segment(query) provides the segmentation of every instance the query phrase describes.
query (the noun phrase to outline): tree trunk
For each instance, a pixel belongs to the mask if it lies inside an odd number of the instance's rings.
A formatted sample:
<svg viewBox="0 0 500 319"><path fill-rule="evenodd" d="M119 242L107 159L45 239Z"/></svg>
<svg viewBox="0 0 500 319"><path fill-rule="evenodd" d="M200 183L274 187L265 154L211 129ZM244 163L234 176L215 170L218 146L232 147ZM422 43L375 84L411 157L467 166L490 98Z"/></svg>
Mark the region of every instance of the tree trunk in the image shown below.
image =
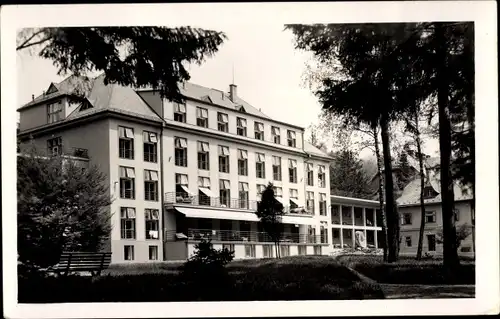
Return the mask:
<svg viewBox="0 0 500 319"><path fill-rule="evenodd" d="M385 263L387 260L387 250L388 246L387 235L387 225L386 214L384 208L383 188L384 182L383 184L382 169L382 162L381 158L379 145L378 140L378 133L375 125L373 129L375 148L376 157L377 161L377 173L379 181L378 194L379 192L379 203L380 211L382 218L382 229L383 245L384 243L383 250L383 259Z"/></svg>
<svg viewBox="0 0 500 319"><path fill-rule="evenodd" d="M423 241L425 226L425 213L424 194L425 182L424 165L424 161L422 152L421 147L420 133L418 123L419 119L418 116L418 112L415 115L415 126L416 130L415 135L415 139L417 147L417 154L419 162L420 174L420 199L421 219L419 232L419 236L417 252L416 259L420 260L422 256Z"/></svg>
<svg viewBox="0 0 500 319"><path fill-rule="evenodd" d="M453 182L451 174L451 151L452 147L450 118L448 101L449 88L446 64L446 39L443 27L437 24L436 31L437 43L440 44L437 51L438 65L436 76L436 83L438 83L437 97L438 101L439 125L440 163L440 170L441 174L440 179L442 206L443 230L443 265L446 270L453 272L459 264L456 242L456 232L454 220L454 201Z"/></svg>
<svg viewBox="0 0 500 319"><path fill-rule="evenodd" d="M390 146L389 127L389 123L388 114L382 114L380 121L382 142L384 163L385 189L385 204L387 220L387 231L388 253L388 262L394 262L398 260L399 250L399 241L400 243L399 235L400 221L398 212L395 206L394 189L394 185L392 173L392 162Z"/></svg>

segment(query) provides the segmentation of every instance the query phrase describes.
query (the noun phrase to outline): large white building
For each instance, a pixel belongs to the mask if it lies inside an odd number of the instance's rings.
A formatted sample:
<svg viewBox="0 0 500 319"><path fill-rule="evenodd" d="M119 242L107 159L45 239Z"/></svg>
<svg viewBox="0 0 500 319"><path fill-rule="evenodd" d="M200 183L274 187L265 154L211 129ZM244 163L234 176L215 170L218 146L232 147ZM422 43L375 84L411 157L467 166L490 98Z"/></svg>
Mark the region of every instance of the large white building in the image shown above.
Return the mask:
<svg viewBox="0 0 500 319"><path fill-rule="evenodd" d="M112 231L109 248L114 262L144 262L158 260L182 260L191 256L195 244L202 238L211 238L215 248L227 247L235 251L235 258L271 257L274 253L269 237L261 228L255 213L260 192L267 183L272 182L279 200L283 203L287 213L283 220L285 227L281 248L281 255L329 254L336 248L353 246L355 230L363 231L373 246L377 246L376 202L330 196L328 155L304 141L304 129L272 119L237 96L237 85L230 85L229 93L188 83L179 86L186 99L185 104L171 103L152 90L137 90L117 85L104 85L102 76L87 81L82 77L71 76L60 83L51 83L47 91L19 109L20 116L19 139L25 140L31 137L37 145L51 153L67 154L99 166L106 176L113 201L110 208L112 214ZM77 101L69 98L82 89L89 92L84 100ZM346 225L347 216L352 217L352 222Z"/></svg>

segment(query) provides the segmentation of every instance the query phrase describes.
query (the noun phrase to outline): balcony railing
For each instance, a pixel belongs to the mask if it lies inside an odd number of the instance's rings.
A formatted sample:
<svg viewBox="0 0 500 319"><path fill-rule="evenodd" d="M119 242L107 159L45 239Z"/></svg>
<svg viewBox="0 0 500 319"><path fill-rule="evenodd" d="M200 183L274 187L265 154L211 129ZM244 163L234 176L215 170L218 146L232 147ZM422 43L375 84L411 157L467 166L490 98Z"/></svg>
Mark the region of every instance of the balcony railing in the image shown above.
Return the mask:
<svg viewBox="0 0 500 319"><path fill-rule="evenodd" d="M188 229L187 232L165 231L165 241L173 241L185 239L193 241L199 241L203 239L210 240L213 242L219 241L224 242L247 242L274 243L270 235L265 232L227 230L205 229ZM284 243L317 244L326 244L327 242L325 236L294 233L282 233L281 236L280 242Z"/></svg>
<svg viewBox="0 0 500 319"><path fill-rule="evenodd" d="M181 192L173 193L175 192L165 193L165 202L170 204L174 203L183 204L187 204L201 206L205 206L221 208L246 209L256 211L257 209L257 201L244 200L236 199L230 199L215 197L202 196L194 195L190 195L186 193Z"/></svg>
<svg viewBox="0 0 500 319"><path fill-rule="evenodd" d="M214 197L191 195L184 192L170 192L165 194L165 202L169 204L184 204L200 206L205 206L223 208L244 209L254 211L258 210L258 201L253 200L230 199L226 198ZM285 213L311 216L315 214L303 207L292 206L285 206L284 209Z"/></svg>

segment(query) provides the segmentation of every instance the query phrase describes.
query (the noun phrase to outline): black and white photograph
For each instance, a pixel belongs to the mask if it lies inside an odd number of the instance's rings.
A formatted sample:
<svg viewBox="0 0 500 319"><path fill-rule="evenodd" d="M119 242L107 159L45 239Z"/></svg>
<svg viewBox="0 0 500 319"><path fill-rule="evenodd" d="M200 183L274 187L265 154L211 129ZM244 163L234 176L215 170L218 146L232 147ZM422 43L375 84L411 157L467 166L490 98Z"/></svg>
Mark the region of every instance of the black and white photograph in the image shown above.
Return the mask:
<svg viewBox="0 0 500 319"><path fill-rule="evenodd" d="M499 311L498 101L496 7L495 1L395 1L391 2L106 4L4 6L1 13L2 63L2 217L5 317L16 318L246 316L275 315L493 314Z"/></svg>

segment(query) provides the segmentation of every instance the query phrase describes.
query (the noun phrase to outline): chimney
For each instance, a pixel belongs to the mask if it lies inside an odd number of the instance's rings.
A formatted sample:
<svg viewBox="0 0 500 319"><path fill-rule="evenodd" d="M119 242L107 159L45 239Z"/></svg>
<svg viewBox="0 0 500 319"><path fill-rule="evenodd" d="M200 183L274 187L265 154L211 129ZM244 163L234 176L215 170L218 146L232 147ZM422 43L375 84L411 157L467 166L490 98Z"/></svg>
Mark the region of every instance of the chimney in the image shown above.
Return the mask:
<svg viewBox="0 0 500 319"><path fill-rule="evenodd" d="M235 100L237 96L237 86L234 84L230 84L230 93L229 91L231 101L235 102Z"/></svg>
<svg viewBox="0 0 500 319"><path fill-rule="evenodd" d="M33 101L35 96L34 95L33 93L32 95L32 101Z"/></svg>

